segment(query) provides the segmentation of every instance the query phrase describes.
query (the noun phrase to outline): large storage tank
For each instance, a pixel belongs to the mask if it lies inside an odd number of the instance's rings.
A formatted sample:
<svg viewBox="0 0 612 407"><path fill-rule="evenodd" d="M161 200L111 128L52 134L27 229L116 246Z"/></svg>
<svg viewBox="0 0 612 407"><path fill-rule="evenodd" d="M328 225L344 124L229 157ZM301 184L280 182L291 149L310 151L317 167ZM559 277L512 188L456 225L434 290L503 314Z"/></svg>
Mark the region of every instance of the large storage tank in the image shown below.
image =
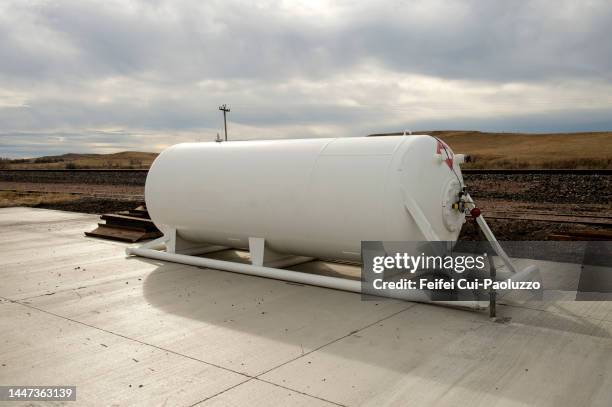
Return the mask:
<svg viewBox="0 0 612 407"><path fill-rule="evenodd" d="M238 248L248 248L248 237L266 238L267 247L278 252L320 258L359 260L361 240L428 240L405 204L410 200L416 204L439 240L457 240L464 214L451 208L463 184L459 167L447 146L433 137L422 135L381 137L189 143L175 145L162 152L153 164L148 174L145 191L147 208L155 224L163 231L175 228L180 237L186 240Z"/></svg>

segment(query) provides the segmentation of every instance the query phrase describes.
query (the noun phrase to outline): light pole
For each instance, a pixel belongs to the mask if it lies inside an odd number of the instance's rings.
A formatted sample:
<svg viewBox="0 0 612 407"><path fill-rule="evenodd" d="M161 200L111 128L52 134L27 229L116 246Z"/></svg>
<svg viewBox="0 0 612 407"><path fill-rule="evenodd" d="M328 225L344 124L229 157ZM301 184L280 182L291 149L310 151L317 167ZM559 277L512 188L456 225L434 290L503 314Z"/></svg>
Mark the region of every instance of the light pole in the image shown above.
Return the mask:
<svg viewBox="0 0 612 407"><path fill-rule="evenodd" d="M227 141L228 140L227 135L227 125L226 114L231 111L230 110L226 105L227 104L224 104L219 107L219 110L223 111L224 125L225 137L225 141Z"/></svg>

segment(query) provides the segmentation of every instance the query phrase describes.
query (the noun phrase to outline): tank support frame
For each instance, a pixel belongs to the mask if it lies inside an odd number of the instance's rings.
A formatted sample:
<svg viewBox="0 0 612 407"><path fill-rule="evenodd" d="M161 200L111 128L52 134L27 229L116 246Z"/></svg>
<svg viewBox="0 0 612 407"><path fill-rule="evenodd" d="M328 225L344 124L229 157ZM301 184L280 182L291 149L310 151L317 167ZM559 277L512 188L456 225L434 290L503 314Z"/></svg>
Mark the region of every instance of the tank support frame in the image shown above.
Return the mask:
<svg viewBox="0 0 612 407"><path fill-rule="evenodd" d="M181 241L175 229L162 237L136 247L130 247L126 249L126 254L139 256L153 259L256 276L340 290L362 294L362 281L283 269L283 268L314 260L310 257L281 255L265 247L265 239L255 237L249 239L251 258L251 264L216 259L197 256L204 254L230 249L228 247L212 245L195 245L185 246L185 241ZM428 291L420 290L407 290L399 292L392 290L381 292L381 296L402 300L476 310L487 309L488 301L431 301Z"/></svg>

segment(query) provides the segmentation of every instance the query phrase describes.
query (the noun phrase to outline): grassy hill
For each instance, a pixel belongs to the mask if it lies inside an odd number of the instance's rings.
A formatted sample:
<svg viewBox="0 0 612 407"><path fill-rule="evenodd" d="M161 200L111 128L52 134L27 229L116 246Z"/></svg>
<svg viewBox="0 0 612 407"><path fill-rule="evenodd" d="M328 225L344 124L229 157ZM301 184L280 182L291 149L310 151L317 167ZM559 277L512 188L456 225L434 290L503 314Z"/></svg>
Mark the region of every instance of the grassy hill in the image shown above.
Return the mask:
<svg viewBox="0 0 612 407"><path fill-rule="evenodd" d="M442 139L452 148L454 152L469 155L472 161L463 165L463 168L549 168L589 169L612 168L612 132L568 133L542 134L512 133L490 133L475 131L420 131L413 134L430 134Z"/></svg>
<svg viewBox="0 0 612 407"><path fill-rule="evenodd" d="M472 162L466 164L464 168L612 168L612 132L550 134L523 134L501 133L487 133L472 131L435 131L428 133L443 139L457 153L469 154L472 158Z"/></svg>
<svg viewBox="0 0 612 407"><path fill-rule="evenodd" d="M109 169L117 168L132 169L145 169L149 167L158 153L138 152L127 151L110 154L81 154L71 153L55 156L49 156L27 159L5 160L3 162L5 168L20 169Z"/></svg>
<svg viewBox="0 0 612 407"><path fill-rule="evenodd" d="M431 134L444 140L455 152L470 155L473 161L464 164L464 168L612 168L612 132L545 134L501 133L488 133L476 131L422 131L421 134ZM58 169L69 168L148 168L157 155L156 153L126 151L112 154L77 154L71 153L58 156L49 156L30 159L8 160L0 160L0 167L17 169L22 168Z"/></svg>

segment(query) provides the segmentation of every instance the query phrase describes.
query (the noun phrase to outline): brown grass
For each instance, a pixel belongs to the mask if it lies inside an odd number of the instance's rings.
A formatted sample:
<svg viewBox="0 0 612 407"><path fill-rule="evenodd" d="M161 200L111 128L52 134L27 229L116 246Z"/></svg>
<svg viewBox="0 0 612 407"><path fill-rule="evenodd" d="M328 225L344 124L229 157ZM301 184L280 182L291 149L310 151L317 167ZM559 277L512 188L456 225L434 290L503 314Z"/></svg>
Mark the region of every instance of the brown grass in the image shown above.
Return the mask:
<svg viewBox="0 0 612 407"><path fill-rule="evenodd" d="M472 162L464 164L463 168L612 168L612 132L582 133L550 134L485 133L472 131L435 131L429 133L438 137L447 142L454 152L468 154L473 158Z"/></svg>
<svg viewBox="0 0 612 407"><path fill-rule="evenodd" d="M0 208L5 207L26 206L30 207L42 204L50 204L73 201L80 198L76 195L60 193L23 193L7 191L0 191Z"/></svg>
<svg viewBox="0 0 612 407"><path fill-rule="evenodd" d="M4 161L4 167L15 169L111 169L115 168L132 169L148 169L158 153L138 152L128 151L110 154L75 154L71 153L58 156L49 156L23 160L12 160L9 162Z"/></svg>

